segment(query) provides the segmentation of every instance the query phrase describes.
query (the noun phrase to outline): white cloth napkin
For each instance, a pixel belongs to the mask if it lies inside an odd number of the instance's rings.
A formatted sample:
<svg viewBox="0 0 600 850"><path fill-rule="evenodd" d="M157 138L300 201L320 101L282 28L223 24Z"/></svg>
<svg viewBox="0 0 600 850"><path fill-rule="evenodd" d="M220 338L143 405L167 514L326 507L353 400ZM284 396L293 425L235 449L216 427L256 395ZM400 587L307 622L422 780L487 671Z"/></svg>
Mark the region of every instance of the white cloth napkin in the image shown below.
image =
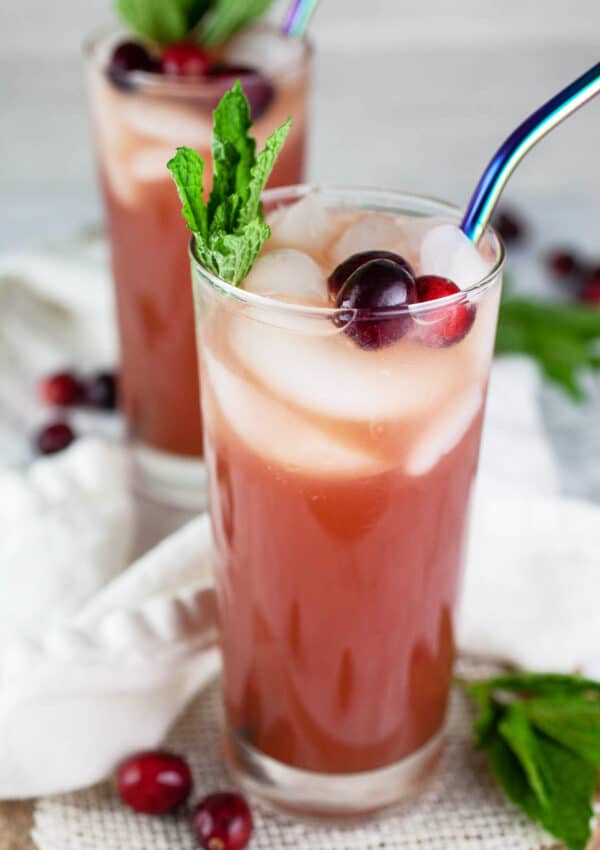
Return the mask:
<svg viewBox="0 0 600 850"><path fill-rule="evenodd" d="M157 745L184 706L211 675L218 661L213 652L200 652L215 639L214 604L209 585L210 531L205 517L193 521L148 552L121 575L127 547L130 504L120 484L120 461L108 465L101 452L119 450L84 440L62 456L38 462L29 472L7 472L0 480L0 525L11 532L0 536L0 577L8 618L0 627L0 798L46 794L84 786L104 777L119 759L133 749ZM540 669L577 669L600 676L600 627L596 627L593 606L600 584L600 561L595 543L600 508L560 497L557 472L537 404L540 382L535 367L524 358L504 359L494 364L459 632L461 650ZM0 261L0 459L6 464L21 463L27 454L21 433L40 412L31 399L31 387L40 372L88 352L88 362L114 357L114 336L101 247L87 247L61 257L39 253ZM24 497L1 497L3 489ZM99 532L94 544L89 533L94 526ZM62 542L52 549L52 535ZM49 497L57 489L62 499Z"/></svg>

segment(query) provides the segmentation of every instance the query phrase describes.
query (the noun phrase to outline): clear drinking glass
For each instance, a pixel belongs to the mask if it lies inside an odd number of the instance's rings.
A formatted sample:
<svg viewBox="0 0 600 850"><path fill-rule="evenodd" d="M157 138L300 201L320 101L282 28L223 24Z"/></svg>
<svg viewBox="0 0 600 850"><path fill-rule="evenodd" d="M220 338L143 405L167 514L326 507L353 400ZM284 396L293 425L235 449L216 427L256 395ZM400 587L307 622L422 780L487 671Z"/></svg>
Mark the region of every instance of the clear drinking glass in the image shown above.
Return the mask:
<svg viewBox="0 0 600 850"><path fill-rule="evenodd" d="M436 323L447 306L468 301L475 309L474 325L462 341L449 347L430 348L407 336L377 351L359 349L343 331L348 311L293 305L250 293L221 281L192 259L210 512L215 546L215 576L221 629L227 758L241 784L270 803L313 816L357 816L384 810L418 791L434 773L443 749L444 723L453 665L455 616L470 499L476 468L501 287L504 250L491 230L484 239L492 270L473 287L445 299L381 313L381 322ZM458 219L456 208L427 198L383 191L320 189L320 201L336 210L380 210L423 218ZM267 211L296 201L308 191L302 187L266 192Z"/></svg>
<svg viewBox="0 0 600 850"><path fill-rule="evenodd" d="M108 71L112 48L125 37L118 33L102 36L88 45L88 75L93 131L111 248L121 348L121 395L131 439L135 447L140 487L149 495L180 506L198 507L202 497L202 429L198 396L189 388L198 384L186 230L176 189L165 166L179 144L195 147L207 162L204 181L206 188L211 186L212 111L234 79L175 78L147 72L134 72L116 80ZM311 50L307 43L287 38L276 29L266 26L255 32L255 42L242 43L244 62L260 71L260 79L251 73L237 73L251 101L255 121L253 132L260 146L272 130L292 115L293 127L272 175L271 185L289 184L303 179L307 126L307 106Z"/></svg>

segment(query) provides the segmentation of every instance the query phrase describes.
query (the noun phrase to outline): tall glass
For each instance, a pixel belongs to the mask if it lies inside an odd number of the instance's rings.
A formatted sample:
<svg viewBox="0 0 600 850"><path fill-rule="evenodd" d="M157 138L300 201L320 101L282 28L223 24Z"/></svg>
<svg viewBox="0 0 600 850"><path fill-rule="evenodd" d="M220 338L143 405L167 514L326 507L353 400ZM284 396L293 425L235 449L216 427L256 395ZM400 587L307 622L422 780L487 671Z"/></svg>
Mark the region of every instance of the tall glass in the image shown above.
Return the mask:
<svg viewBox="0 0 600 850"><path fill-rule="evenodd" d="M216 584L221 623L227 755L242 784L271 803L315 816L356 816L387 808L419 790L434 772L440 758L454 652L455 614L471 492L475 475L500 293L504 252L494 232L485 236L491 272L470 289L446 299L381 313L381 321L397 322L408 314L423 326L439 320L444 308L466 299L475 307L475 322L464 339L451 347L430 348L407 336L379 351L359 349L342 330L349 313L275 301L232 287L205 271L192 256L210 509L215 546ZM457 209L422 197L367 190L320 190L320 201L337 210L382 210L411 216L457 218ZM307 189L295 188L266 192L267 210L296 201Z"/></svg>
<svg viewBox="0 0 600 850"><path fill-rule="evenodd" d="M187 253L188 232L182 219L179 198L165 165L179 144L195 147L206 160L205 187L211 187L211 153L212 111L233 80L176 78L138 71L116 80L107 72L110 54L124 34L112 34L95 40L88 48L88 74L93 128L111 248L121 346L121 395L130 435L136 450L140 485L147 494L178 505L198 507L202 494L202 430L198 396L189 389L197 384L196 350ZM310 54L307 44L288 39L272 27L263 27L255 43L266 52L254 57L246 44L243 62L261 71L260 85L253 74L238 74L254 108L255 120L253 132L261 146L271 131L292 115L294 124L270 181L275 186L301 181L304 170Z"/></svg>

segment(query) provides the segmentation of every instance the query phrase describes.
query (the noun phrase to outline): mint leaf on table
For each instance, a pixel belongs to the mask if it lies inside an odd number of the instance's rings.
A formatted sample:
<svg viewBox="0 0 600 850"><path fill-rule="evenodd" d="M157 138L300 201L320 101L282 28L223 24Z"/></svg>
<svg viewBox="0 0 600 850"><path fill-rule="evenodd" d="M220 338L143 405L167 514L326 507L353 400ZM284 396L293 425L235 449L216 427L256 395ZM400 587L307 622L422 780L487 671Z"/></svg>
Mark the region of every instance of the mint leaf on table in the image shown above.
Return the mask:
<svg viewBox="0 0 600 850"><path fill-rule="evenodd" d="M256 156L256 143L250 135L251 123L248 101L238 80L231 90L224 95L214 113L213 144L213 187L207 205L204 200L203 192L204 161L193 149L180 147L168 164L182 202L182 215L193 233L197 257L206 268L233 285L239 285L247 275L271 232L265 220L260 197L290 128L289 120L267 139L264 150Z"/></svg>
<svg viewBox="0 0 600 850"><path fill-rule="evenodd" d="M170 44L184 39L208 10L211 0L116 0L116 8L119 15L132 31L143 37L160 44Z"/></svg>
<svg viewBox="0 0 600 850"><path fill-rule="evenodd" d="M591 834L592 801L600 770L600 682L561 674L516 673L476 682L460 682L461 686L477 703L480 712L474 726L479 747L487 753L492 772L507 796L529 816L572 850L585 850Z"/></svg>
<svg viewBox="0 0 600 850"><path fill-rule="evenodd" d="M235 33L266 13L274 0L213 0L209 11L202 23L200 39L203 44L209 46L222 44Z"/></svg>
<svg viewBox="0 0 600 850"><path fill-rule="evenodd" d="M596 370L600 368L600 311L589 307L509 296L503 299L500 308L496 346L496 354L516 353L529 355L537 361L546 377L561 387L576 400L582 400L585 395L581 381L582 373L587 370Z"/></svg>

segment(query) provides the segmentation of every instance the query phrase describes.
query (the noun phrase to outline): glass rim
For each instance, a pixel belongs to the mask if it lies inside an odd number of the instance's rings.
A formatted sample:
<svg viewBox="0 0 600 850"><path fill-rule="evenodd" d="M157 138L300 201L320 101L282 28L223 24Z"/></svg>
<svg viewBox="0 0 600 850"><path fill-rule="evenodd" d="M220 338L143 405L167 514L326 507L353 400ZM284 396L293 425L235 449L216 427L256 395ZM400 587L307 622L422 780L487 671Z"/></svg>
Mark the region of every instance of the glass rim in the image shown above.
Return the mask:
<svg viewBox="0 0 600 850"><path fill-rule="evenodd" d="M492 237L495 250L495 262L483 278L454 294L431 301L404 305L394 308L386 308L378 311L367 308L329 307L314 306L283 301L247 291L224 280L201 264L195 253L195 238L193 233L189 241L189 253L193 269L198 271L219 294L251 307L272 313L290 313L298 316L330 318L343 317L346 322L351 315L352 320L369 319L390 319L402 314L426 314L464 301L494 286L505 264L506 251L502 240L493 227L487 226L484 236ZM358 187L309 184L295 184L266 190L262 196L263 202L275 202L286 199L298 200L313 192L374 195L387 200L407 204L407 213L411 203L425 202L460 222L462 212L459 207L449 202L431 196L393 190L384 190L372 187ZM366 204L362 209L368 210L372 208ZM373 212L386 210L373 208ZM394 208L390 207L388 212L394 212Z"/></svg>
<svg viewBox="0 0 600 850"><path fill-rule="evenodd" d="M137 70L128 72L128 79L137 93L161 95L209 96L223 93L223 80L218 78L188 77L171 77L148 71ZM100 60L99 49L109 40L120 36L132 38L137 37L125 28L113 27L105 27L90 34L83 42L82 48L84 56L90 64L103 70L107 70L106 63ZM300 58L283 62L271 72L263 72L275 82L293 76L309 66L314 50L313 44L307 36L294 40L301 44L303 48ZM284 34L280 27L271 22L265 21L254 25L254 27L274 32L285 39L293 38ZM242 82L250 73L236 75Z"/></svg>

